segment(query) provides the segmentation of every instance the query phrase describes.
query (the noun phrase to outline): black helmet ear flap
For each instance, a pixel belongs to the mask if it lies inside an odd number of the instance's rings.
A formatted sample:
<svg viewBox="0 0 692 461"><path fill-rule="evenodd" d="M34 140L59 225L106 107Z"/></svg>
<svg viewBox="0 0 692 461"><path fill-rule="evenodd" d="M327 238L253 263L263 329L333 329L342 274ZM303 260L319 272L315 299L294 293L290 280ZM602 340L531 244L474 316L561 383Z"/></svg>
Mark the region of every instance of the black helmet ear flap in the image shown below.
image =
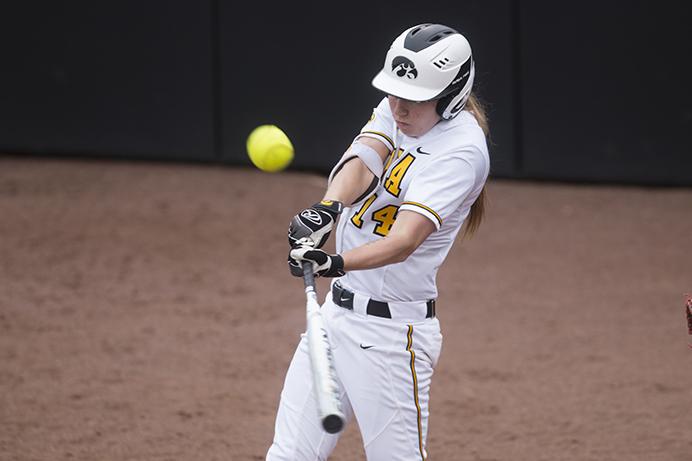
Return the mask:
<svg viewBox="0 0 692 461"><path fill-rule="evenodd" d="M443 119L448 120L449 118L444 116L446 111L447 113L449 108L453 100L457 96L461 93L456 93L452 93L439 99L436 106L436 111L439 116Z"/></svg>
<svg viewBox="0 0 692 461"><path fill-rule="evenodd" d="M470 94L470 91L466 92L459 91L459 92L452 93L438 100L436 107L436 111L441 118L445 120L450 120L460 113L464 108Z"/></svg>
<svg viewBox="0 0 692 461"><path fill-rule="evenodd" d="M449 120L457 116L463 109L470 95L475 73L475 67L472 59L470 59L468 71L463 76L465 80L460 79L457 89L439 99L435 109L443 120Z"/></svg>

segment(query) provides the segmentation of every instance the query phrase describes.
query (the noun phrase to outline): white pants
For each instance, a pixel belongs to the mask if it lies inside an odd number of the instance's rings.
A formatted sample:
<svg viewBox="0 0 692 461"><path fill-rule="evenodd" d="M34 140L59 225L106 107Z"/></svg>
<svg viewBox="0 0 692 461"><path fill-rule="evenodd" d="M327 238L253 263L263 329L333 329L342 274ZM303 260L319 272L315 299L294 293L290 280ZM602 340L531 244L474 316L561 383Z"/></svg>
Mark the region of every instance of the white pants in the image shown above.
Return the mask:
<svg viewBox="0 0 692 461"><path fill-rule="evenodd" d="M428 423L429 395L432 374L440 353L442 341L439 324L436 318L407 322L365 315L334 305L330 293L321 309L332 349L341 398L341 406L348 422L355 414L361 433L368 461L425 460L425 447ZM323 431L318 417L306 337L304 333L287 372L276 421L274 441L267 454L267 461L315 461L328 459L338 440L339 434L331 435Z"/></svg>

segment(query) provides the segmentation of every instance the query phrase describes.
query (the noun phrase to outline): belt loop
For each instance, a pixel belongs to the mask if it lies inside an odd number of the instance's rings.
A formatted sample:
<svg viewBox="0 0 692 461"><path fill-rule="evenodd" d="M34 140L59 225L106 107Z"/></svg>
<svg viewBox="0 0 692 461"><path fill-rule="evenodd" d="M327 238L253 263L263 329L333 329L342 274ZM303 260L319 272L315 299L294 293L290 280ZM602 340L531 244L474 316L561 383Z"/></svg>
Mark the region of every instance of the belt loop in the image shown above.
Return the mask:
<svg viewBox="0 0 692 461"><path fill-rule="evenodd" d="M432 299L433 300L430 300L426 303L427 307L427 311L426 318L435 318L436 316L436 300Z"/></svg>

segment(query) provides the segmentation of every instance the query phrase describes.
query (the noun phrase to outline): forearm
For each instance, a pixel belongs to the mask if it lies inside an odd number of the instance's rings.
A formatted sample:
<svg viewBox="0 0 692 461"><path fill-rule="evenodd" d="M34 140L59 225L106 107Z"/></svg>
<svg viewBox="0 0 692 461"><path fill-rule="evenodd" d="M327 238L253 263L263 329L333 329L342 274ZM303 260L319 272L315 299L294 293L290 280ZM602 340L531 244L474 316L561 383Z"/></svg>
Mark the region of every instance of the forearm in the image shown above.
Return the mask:
<svg viewBox="0 0 692 461"><path fill-rule="evenodd" d="M409 239L395 236L383 238L345 252L341 255L344 259L344 270L348 271L355 270L362 270L375 268L404 261L416 248L415 243Z"/></svg>
<svg viewBox="0 0 692 461"><path fill-rule="evenodd" d="M342 202L346 206L351 205L368 190L375 176L359 158L354 158L347 162L333 179L326 192L323 199Z"/></svg>
<svg viewBox="0 0 692 461"><path fill-rule="evenodd" d="M349 207L356 201L362 198L376 186L383 164L389 153L387 147L379 140L368 138L361 138L354 143L344 155L354 155L355 156L344 163L332 179L324 198L326 200L339 201Z"/></svg>
<svg viewBox="0 0 692 461"><path fill-rule="evenodd" d="M296 248L290 252L295 270L294 275L299 276L300 271L299 261L306 260L312 261L320 275L331 277L344 275L344 271L371 269L404 261L416 250L435 229L435 225L427 218L417 213L405 210L399 214L389 234L383 238L347 251L339 255L329 255L322 250L305 247Z"/></svg>
<svg viewBox="0 0 692 461"><path fill-rule="evenodd" d="M436 228L431 221L417 213L409 211L402 211L398 216L391 230L387 236L356 248L347 251L342 254L344 261L344 267L345 271L370 269L405 261L423 242Z"/></svg>

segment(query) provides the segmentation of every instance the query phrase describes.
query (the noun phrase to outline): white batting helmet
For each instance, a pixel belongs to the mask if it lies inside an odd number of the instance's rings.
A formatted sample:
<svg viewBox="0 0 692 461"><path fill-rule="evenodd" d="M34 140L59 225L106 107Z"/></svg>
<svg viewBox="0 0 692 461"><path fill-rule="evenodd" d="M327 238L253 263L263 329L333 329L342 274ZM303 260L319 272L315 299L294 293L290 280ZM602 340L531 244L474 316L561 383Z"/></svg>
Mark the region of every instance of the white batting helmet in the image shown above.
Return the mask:
<svg viewBox="0 0 692 461"><path fill-rule="evenodd" d="M439 100L436 111L444 119L450 119L459 114L464 107L471 92L475 72L470 44L464 36L450 27L438 24L421 24L408 29L396 38L387 53L383 69L371 80L374 87L388 94L411 101L420 101Z"/></svg>

